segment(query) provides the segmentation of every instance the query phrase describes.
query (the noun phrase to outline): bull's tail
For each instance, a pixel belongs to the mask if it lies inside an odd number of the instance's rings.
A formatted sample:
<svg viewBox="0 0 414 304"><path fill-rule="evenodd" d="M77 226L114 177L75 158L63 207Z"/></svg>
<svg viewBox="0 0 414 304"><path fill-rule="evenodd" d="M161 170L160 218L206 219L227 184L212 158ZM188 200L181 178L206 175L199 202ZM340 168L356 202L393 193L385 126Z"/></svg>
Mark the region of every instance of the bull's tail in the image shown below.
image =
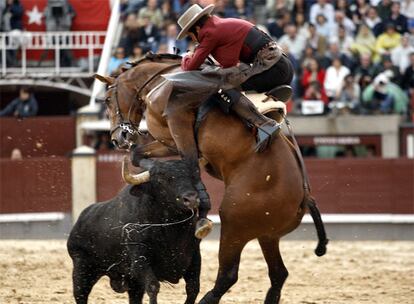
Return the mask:
<svg viewBox="0 0 414 304"><path fill-rule="evenodd" d="M321 256L322 256L326 253L327 249L326 245L328 244L329 240L326 235L325 228L322 220L321 215L317 206L314 198L310 196L306 196L304 203L308 208L316 229L318 237L318 244L315 250L315 254L320 257Z"/></svg>

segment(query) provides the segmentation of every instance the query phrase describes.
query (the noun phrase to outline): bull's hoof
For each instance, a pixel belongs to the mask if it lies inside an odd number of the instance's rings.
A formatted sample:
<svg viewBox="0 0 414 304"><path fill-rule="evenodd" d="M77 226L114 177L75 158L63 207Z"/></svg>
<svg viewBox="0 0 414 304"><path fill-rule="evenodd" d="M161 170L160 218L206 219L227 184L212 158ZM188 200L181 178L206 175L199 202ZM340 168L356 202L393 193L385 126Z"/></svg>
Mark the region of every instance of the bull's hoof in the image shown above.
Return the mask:
<svg viewBox="0 0 414 304"><path fill-rule="evenodd" d="M211 220L204 218L202 218L197 221L195 233L195 237L199 239L203 239L204 238L211 232L213 225L212 221L209 221Z"/></svg>

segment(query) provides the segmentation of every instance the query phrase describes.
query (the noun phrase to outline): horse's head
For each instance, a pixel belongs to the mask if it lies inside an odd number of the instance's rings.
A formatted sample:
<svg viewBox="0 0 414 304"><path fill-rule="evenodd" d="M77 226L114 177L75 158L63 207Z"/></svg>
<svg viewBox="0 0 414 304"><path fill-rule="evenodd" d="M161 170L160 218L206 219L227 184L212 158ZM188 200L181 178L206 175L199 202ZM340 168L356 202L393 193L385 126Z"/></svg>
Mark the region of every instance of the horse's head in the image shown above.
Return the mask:
<svg viewBox="0 0 414 304"><path fill-rule="evenodd" d="M143 104L137 100L137 92L133 82L128 80L123 74L117 78L101 76L95 73L94 77L104 83L108 86L105 96L105 102L110 123L110 132L111 140L116 147L120 149L127 149L137 142L139 132L138 128L143 114Z"/></svg>

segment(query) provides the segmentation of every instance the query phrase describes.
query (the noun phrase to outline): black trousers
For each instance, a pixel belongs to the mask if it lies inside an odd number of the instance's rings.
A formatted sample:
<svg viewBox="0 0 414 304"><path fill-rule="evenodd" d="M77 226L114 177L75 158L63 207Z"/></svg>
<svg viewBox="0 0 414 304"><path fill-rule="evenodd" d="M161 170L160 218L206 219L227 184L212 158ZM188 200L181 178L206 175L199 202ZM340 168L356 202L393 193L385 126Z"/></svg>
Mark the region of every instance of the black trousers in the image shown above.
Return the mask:
<svg viewBox="0 0 414 304"><path fill-rule="evenodd" d="M275 64L269 69L260 74L255 75L242 84L242 89L245 91L255 91L259 93L267 92L275 87L282 85L290 85L294 75L294 69L292 64L286 55L282 55L279 61Z"/></svg>

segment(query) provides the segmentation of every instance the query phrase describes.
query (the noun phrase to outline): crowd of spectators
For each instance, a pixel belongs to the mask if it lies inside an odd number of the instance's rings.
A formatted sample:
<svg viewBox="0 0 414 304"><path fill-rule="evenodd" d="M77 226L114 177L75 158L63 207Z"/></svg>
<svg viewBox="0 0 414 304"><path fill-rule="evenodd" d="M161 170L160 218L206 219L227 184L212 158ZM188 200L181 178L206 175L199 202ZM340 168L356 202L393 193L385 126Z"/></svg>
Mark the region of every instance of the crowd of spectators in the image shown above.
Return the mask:
<svg viewBox="0 0 414 304"><path fill-rule="evenodd" d="M140 58L146 51L174 53L185 53L191 46L189 40L175 41L178 17L191 5L197 3L203 6L215 3L215 14L225 18L243 18L255 24L274 38L282 47L293 63L296 71L292 86L294 90L295 110L299 112L303 101L322 101L324 112L347 112L367 114L374 113L392 113L407 114L414 97L414 0L391 1L387 0L253 0L122 0L121 11L124 24L124 33L117 52L121 49L128 60Z"/></svg>

